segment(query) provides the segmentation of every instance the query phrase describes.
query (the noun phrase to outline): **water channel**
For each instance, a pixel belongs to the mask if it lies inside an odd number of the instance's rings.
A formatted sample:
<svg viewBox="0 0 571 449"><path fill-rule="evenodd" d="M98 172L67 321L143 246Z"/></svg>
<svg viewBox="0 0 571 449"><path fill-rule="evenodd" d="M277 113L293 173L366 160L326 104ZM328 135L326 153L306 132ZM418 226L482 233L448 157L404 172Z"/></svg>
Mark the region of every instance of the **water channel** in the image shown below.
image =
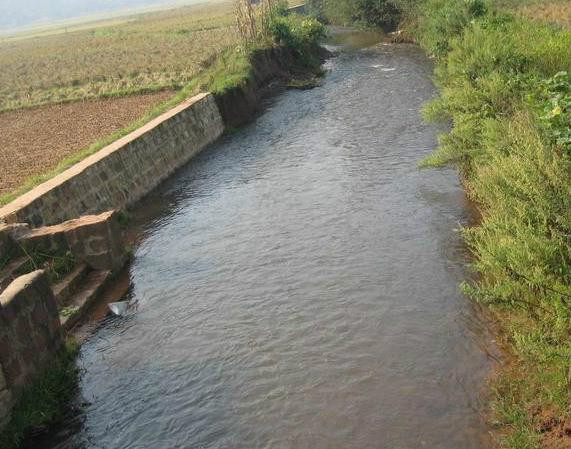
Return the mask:
<svg viewBox="0 0 571 449"><path fill-rule="evenodd" d="M80 396L85 403L77 417L38 447L85 449L227 449L481 449L490 447L477 400L490 366L484 349L488 340L475 309L459 292L458 285L466 277L467 256L457 229L471 220L471 213L454 170L418 170L417 162L434 149L439 128L422 122L420 107L435 94L429 60L417 46L380 44L364 49L346 49L326 63L327 75L323 86L307 91L287 91L269 100L265 113L252 124L218 141L147 199L138 215L145 216L130 272L132 309L126 318L107 318L97 325L83 345L79 362L84 369Z"/></svg>

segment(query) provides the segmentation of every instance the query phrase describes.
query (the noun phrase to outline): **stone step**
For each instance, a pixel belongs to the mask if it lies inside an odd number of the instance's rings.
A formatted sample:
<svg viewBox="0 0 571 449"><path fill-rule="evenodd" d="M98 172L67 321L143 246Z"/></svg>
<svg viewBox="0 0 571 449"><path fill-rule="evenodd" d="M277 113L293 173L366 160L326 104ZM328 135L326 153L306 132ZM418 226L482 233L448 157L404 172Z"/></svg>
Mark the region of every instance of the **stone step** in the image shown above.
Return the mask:
<svg viewBox="0 0 571 449"><path fill-rule="evenodd" d="M69 298L65 306L60 311L60 321L64 329L69 330L75 326L86 314L90 306L92 306L108 282L111 278L111 271L106 271L98 270L89 272L81 284L81 288Z"/></svg>
<svg viewBox="0 0 571 449"><path fill-rule="evenodd" d="M71 295L80 289L83 282L90 270L86 264L80 263L58 283L52 286L52 290L57 303L59 307L65 306Z"/></svg>
<svg viewBox="0 0 571 449"><path fill-rule="evenodd" d="M24 272L27 264L30 260L28 256L21 256L11 260L0 272L0 292L6 289L9 284L19 276L26 273ZM33 267L29 267L31 269L27 271L33 271Z"/></svg>

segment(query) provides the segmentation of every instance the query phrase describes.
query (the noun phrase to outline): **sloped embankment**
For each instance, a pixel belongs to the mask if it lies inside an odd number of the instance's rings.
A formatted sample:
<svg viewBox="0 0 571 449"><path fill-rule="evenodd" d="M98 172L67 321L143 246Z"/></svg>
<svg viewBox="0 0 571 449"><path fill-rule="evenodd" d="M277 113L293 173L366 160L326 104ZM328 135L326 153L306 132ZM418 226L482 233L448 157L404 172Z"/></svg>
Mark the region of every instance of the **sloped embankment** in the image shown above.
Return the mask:
<svg viewBox="0 0 571 449"><path fill-rule="evenodd" d="M571 213L571 57L571 30L492 10L483 1L429 0L420 8L415 33L422 46L436 58L436 79L441 93L425 110L427 118L452 123L451 131L441 136L439 150L424 162L425 166L453 165L459 168L467 190L481 210L482 218L478 225L462 232L474 255L473 267L479 275L476 282L463 285L465 292L490 307L496 317L504 345L510 356L493 382L492 421L500 430L503 446L509 448L567 448L571 446L570 414L571 406Z"/></svg>
<svg viewBox="0 0 571 449"><path fill-rule="evenodd" d="M243 125L254 118L260 111L262 106L261 101L274 87L281 86L294 79L308 80L321 74L320 64L330 53L322 47L316 45L307 49L304 53L288 47L273 47L254 50L248 57L249 69L246 76L239 82L232 86L214 93L217 104L226 126L231 128Z"/></svg>

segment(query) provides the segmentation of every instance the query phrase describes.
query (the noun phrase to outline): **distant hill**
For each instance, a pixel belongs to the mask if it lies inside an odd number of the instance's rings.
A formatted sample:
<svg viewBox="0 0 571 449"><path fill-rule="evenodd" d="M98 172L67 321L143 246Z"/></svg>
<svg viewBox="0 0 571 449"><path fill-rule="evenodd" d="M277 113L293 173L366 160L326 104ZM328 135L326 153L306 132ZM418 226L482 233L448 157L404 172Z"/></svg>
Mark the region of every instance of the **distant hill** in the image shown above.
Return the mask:
<svg viewBox="0 0 571 449"><path fill-rule="evenodd" d="M124 10L132 10L148 6L175 5L195 3L200 3L200 0L96 0L0 0L0 29L8 29L31 26L38 24L43 24L95 14L100 14L118 12Z"/></svg>

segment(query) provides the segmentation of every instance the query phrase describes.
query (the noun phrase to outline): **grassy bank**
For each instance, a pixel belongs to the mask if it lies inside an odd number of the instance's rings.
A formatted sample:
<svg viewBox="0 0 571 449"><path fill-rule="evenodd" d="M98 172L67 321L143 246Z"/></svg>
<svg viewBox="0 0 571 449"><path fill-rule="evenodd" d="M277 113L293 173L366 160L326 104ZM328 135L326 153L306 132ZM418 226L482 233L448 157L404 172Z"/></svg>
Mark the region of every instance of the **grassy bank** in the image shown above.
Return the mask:
<svg viewBox="0 0 571 449"><path fill-rule="evenodd" d="M436 60L436 77L440 96L425 107L427 119L452 123L450 132L441 136L439 150L423 162L424 166L454 165L459 169L466 188L482 212L482 221L478 226L464 230L464 237L474 256L473 268L479 275L478 282L463 285L463 290L476 300L488 305L495 314L508 357L492 382L491 421L498 427L502 447L518 449L571 447L571 239L571 33L568 29L521 14L534 6L511 1L502 5L478 1L426 0L417 11L414 32L419 42Z"/></svg>
<svg viewBox="0 0 571 449"><path fill-rule="evenodd" d="M438 150L421 164L425 167L456 166L467 190L481 211L482 219L479 225L464 230L463 235L474 256L472 265L479 281L463 284L462 289L475 300L487 305L496 318L506 358L497 375L491 379L490 421L497 429L501 446L512 449L571 448L571 53L571 30L565 27L569 18L563 13L571 11L569 2L522 0L424 0L417 2L402 0L311 0L313 6L335 20L344 19L362 24L361 17L373 7L384 8L376 17L368 17L367 24L392 23L385 15L392 11L405 29L435 59L435 77L440 93L424 110L427 119L451 124L450 131L441 136Z"/></svg>

